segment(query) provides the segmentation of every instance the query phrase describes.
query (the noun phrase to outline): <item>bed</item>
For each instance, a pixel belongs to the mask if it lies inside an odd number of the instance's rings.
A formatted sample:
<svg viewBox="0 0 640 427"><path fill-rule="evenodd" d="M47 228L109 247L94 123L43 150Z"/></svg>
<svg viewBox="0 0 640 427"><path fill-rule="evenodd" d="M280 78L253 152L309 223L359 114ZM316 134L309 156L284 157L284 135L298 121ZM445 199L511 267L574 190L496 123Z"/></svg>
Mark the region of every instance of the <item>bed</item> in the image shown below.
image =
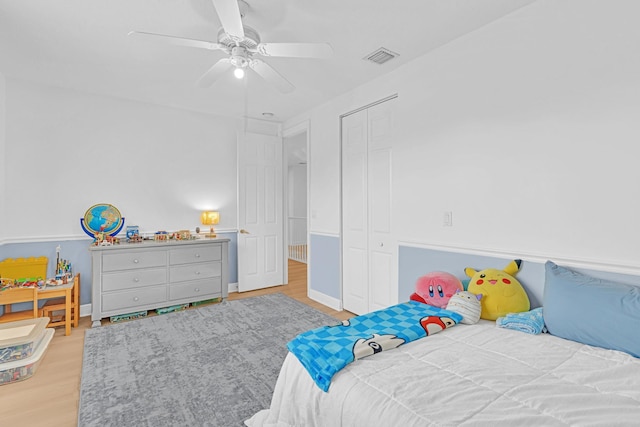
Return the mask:
<svg viewBox="0 0 640 427"><path fill-rule="evenodd" d="M289 353L282 367L274 392L270 408L257 413L244 423L249 427L376 426L526 426L581 426L585 425L636 426L640 423L640 338L640 287L593 278L547 262L544 297L545 322L551 333L534 334L498 327L494 321L483 320L473 325L458 324L441 332L351 363L335 375L327 393L318 387L296 357Z"/></svg>

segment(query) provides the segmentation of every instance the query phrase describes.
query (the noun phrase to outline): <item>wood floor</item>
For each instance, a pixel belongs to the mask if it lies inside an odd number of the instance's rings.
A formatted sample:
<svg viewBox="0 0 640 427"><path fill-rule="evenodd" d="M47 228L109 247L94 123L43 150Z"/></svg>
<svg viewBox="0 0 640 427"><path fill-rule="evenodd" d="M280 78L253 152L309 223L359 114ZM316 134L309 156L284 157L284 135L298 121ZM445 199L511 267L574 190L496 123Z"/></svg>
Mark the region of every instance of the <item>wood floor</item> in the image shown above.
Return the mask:
<svg viewBox="0 0 640 427"><path fill-rule="evenodd" d="M82 317L77 328L73 328L70 336L64 336L64 328L57 328L54 336L35 374L29 379L16 383L0 386L0 426L51 427L72 427L77 425L78 408L84 335L85 331L91 327L90 317ZM289 284L245 293L233 293L229 295L229 301L259 295L280 292L341 320L347 319L355 315L345 311L335 311L308 298L306 281L307 273L306 264L289 260Z"/></svg>

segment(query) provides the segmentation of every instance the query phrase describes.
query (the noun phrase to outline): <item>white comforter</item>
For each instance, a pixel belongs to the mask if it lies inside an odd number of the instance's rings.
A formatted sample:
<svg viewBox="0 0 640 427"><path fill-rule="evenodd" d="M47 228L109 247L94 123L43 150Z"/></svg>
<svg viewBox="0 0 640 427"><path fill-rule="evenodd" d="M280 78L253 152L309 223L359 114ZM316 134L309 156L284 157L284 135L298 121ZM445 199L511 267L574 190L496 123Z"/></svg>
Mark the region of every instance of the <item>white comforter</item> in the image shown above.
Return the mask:
<svg viewBox="0 0 640 427"><path fill-rule="evenodd" d="M244 423L250 427L282 427L429 426L433 425L444 426L640 426L640 360L621 352L599 349L547 335L532 335L496 327L494 322L482 321L475 325L459 325L409 344L354 362L334 377L328 393L321 392L292 353L287 356L276 385L270 409L259 412Z"/></svg>

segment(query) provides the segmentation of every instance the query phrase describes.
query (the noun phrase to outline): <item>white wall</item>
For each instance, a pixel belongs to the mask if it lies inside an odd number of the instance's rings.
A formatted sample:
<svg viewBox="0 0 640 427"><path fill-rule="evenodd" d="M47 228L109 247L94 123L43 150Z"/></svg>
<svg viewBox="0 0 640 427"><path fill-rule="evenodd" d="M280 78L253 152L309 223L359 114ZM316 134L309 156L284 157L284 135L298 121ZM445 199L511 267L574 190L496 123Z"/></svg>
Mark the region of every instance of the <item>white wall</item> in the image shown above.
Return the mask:
<svg viewBox="0 0 640 427"><path fill-rule="evenodd" d="M397 92L398 96L397 124L399 131L393 159L393 215L398 241L479 249L640 267L640 198L636 197L640 174L636 153L640 132L640 58L636 50L640 46L639 3L632 0L602 1L568 0L564 1L542 0L424 56L402 68L286 123L284 127L310 119L310 198L311 232L336 234L340 232L339 139L339 115ZM443 211L453 211L453 227L443 227Z"/></svg>
<svg viewBox="0 0 640 427"><path fill-rule="evenodd" d="M236 148L236 134L239 124L233 120L175 109L70 91L7 79L4 98L6 107L6 161L1 162L7 175L3 204L7 208L2 223L11 224L4 232L6 239L13 240L82 236L79 220L87 209L95 203L110 203L119 208L128 225L139 225L142 231L193 229L199 225L199 212L204 209L218 209L222 213L219 229L236 228L237 207Z"/></svg>
<svg viewBox="0 0 640 427"><path fill-rule="evenodd" d="M5 164L5 144L6 122L5 118L6 114L5 107L5 100L6 84L4 75L0 72L0 245L4 239L5 219L5 173L6 169Z"/></svg>
<svg viewBox="0 0 640 427"><path fill-rule="evenodd" d="M307 165L299 165L289 165L288 168L289 199L288 208L288 216L300 217L307 218Z"/></svg>

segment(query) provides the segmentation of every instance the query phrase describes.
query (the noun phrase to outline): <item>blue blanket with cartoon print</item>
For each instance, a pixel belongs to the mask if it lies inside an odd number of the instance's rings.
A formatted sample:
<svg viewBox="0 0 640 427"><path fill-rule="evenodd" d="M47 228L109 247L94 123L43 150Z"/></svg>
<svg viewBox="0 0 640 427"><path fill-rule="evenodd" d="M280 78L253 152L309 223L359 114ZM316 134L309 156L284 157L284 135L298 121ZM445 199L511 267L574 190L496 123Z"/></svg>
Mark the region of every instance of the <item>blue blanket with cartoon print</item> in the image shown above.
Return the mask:
<svg viewBox="0 0 640 427"><path fill-rule="evenodd" d="M287 344L289 351L295 355L309 373L316 384L324 391L328 391L332 377L340 370L353 361L379 352L397 347L405 343L433 334L462 321L462 316L457 313L414 301L404 303L352 318L334 326L324 326L300 334Z"/></svg>

